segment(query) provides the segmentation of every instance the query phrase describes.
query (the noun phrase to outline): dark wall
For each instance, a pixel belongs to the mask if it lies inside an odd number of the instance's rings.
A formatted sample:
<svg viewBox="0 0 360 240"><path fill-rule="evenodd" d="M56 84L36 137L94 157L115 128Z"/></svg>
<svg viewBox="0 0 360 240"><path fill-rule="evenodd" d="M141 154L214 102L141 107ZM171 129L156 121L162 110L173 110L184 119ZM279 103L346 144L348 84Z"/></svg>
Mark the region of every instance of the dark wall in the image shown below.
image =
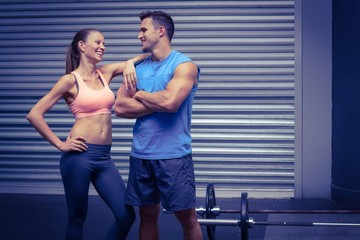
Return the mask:
<svg viewBox="0 0 360 240"><path fill-rule="evenodd" d="M360 13L360 1L356 0L333 0L333 114L332 118L333 122L332 139L333 148L332 153L333 158L332 163L332 198L337 201L350 202L360 200Z"/></svg>

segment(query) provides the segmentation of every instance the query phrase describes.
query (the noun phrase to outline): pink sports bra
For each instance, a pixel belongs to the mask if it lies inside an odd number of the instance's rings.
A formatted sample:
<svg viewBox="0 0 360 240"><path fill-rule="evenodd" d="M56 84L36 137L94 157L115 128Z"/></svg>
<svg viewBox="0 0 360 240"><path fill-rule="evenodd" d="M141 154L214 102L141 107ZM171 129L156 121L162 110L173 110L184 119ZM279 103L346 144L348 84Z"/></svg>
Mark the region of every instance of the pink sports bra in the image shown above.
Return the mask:
<svg viewBox="0 0 360 240"><path fill-rule="evenodd" d="M81 76L77 72L73 71L72 73L76 78L78 85L78 93L74 101L70 105L70 111L72 112L76 119L104 113L111 114L111 109L114 104L115 100L115 95L109 87L103 76L99 70L96 70L98 73L102 82L103 82L104 88L97 90L92 89L86 85Z"/></svg>

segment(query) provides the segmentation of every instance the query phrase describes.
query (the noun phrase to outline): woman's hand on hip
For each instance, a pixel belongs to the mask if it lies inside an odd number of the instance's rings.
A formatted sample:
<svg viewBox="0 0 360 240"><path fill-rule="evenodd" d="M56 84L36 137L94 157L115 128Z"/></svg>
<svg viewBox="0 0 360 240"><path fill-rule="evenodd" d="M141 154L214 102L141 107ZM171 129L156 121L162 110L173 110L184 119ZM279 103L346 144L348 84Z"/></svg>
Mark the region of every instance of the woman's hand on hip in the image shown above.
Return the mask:
<svg viewBox="0 0 360 240"><path fill-rule="evenodd" d="M83 152L87 151L87 147L85 138L78 136L70 137L70 135L62 145L61 144L60 150L64 152L70 151L74 151Z"/></svg>

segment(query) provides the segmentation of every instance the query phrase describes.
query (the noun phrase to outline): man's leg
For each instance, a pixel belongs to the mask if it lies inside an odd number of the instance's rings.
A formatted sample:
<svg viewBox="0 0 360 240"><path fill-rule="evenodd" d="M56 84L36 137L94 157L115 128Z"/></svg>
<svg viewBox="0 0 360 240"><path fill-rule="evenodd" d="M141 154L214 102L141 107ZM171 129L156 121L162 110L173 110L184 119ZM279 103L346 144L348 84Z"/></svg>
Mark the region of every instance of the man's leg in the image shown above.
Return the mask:
<svg viewBox="0 0 360 240"><path fill-rule="evenodd" d="M180 222L182 226L184 235L184 240L201 240L203 239L202 235L202 231L200 225L197 220L197 215L195 209L188 209L190 210L179 211L175 212L175 215Z"/></svg>
<svg viewBox="0 0 360 240"><path fill-rule="evenodd" d="M160 210L160 204L156 204L158 205L144 206L140 207L140 231L139 236L140 234L140 240L158 240L159 238L159 230L158 221Z"/></svg>

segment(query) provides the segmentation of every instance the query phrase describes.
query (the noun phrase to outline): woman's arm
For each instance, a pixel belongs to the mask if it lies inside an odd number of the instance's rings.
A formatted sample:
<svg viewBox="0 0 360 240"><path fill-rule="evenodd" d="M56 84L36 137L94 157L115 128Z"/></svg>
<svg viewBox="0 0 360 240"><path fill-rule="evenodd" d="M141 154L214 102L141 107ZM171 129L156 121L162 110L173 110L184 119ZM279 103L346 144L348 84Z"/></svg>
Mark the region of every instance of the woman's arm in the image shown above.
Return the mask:
<svg viewBox="0 0 360 240"><path fill-rule="evenodd" d="M126 89L135 89L136 87L136 76L135 65L146 58L147 57L151 55L152 54L146 53L145 54L141 54L132 58L125 62L120 62L103 65L104 66L99 67L99 69L109 84L113 78L118 75L123 74L124 76L124 82Z"/></svg>
<svg viewBox="0 0 360 240"><path fill-rule="evenodd" d="M44 118L45 113L49 111L58 101L60 99L75 85L75 78L72 74L68 74L59 79L59 80L50 91L35 104L26 117L27 119L34 127L40 134L45 139L54 146L61 151L68 151L72 150L79 151L86 151L87 147L85 143L85 139L81 137L68 138L65 142L61 141L50 128L46 122Z"/></svg>

